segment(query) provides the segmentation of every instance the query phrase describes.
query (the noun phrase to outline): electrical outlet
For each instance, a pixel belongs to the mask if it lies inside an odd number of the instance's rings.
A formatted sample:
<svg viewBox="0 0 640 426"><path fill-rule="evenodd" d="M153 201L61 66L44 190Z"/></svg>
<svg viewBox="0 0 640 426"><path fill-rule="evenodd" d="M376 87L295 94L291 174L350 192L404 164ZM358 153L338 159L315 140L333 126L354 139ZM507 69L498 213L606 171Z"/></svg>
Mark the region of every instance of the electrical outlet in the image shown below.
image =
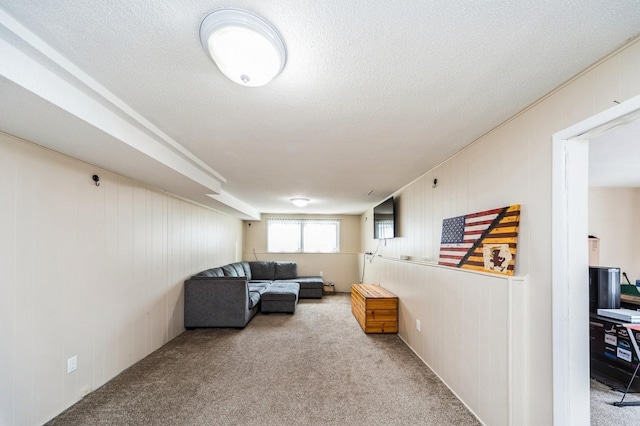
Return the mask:
<svg viewBox="0 0 640 426"><path fill-rule="evenodd" d="M321 276L323 276L323 271L320 271L319 274Z"/></svg>
<svg viewBox="0 0 640 426"><path fill-rule="evenodd" d="M416 320L416 330L419 331L421 330L421 324L420 320Z"/></svg>
<svg viewBox="0 0 640 426"><path fill-rule="evenodd" d="M92 388L90 386L86 386L81 389L81 396L82 398L86 396L90 393L92 392Z"/></svg>
<svg viewBox="0 0 640 426"><path fill-rule="evenodd" d="M68 374L76 370L77 368L77 356L73 356L67 360L67 372Z"/></svg>

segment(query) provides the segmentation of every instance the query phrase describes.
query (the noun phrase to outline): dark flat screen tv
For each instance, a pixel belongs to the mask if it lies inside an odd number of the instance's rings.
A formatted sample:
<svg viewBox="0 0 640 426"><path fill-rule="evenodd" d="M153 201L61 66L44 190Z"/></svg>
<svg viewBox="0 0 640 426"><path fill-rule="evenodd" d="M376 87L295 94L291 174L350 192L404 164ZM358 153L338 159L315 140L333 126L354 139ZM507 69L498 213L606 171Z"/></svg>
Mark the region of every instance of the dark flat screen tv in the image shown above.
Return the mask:
<svg viewBox="0 0 640 426"><path fill-rule="evenodd" d="M392 197L374 207L373 212L374 239L383 239L394 238L396 235L396 219L395 221L396 212L394 198Z"/></svg>

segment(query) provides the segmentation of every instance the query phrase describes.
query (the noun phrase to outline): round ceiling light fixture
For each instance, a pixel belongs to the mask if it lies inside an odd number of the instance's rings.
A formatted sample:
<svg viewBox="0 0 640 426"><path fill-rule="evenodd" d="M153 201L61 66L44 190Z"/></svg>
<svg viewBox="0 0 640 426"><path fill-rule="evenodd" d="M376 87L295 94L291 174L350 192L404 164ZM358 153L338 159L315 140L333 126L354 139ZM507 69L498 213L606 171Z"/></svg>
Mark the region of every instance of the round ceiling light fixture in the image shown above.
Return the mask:
<svg viewBox="0 0 640 426"><path fill-rule="evenodd" d="M255 87L265 85L281 72L286 62L286 49L283 41L276 29L261 17L239 9L219 9L206 16L200 25L200 40L204 49L223 74L233 81L244 86Z"/></svg>
<svg viewBox="0 0 640 426"><path fill-rule="evenodd" d="M306 198L293 198L290 200L295 206L300 207L304 207L308 204L310 200Z"/></svg>

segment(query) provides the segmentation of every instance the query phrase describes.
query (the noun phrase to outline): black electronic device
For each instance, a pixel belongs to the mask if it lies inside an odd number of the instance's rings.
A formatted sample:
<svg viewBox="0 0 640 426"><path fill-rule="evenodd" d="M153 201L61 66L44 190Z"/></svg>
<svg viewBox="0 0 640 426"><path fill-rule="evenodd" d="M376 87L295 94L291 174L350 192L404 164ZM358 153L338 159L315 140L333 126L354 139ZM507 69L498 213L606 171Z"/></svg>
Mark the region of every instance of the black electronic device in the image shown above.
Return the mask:
<svg viewBox="0 0 640 426"><path fill-rule="evenodd" d="M616 267L589 267L589 311L596 314L598 309L620 309L620 268Z"/></svg>
<svg viewBox="0 0 640 426"><path fill-rule="evenodd" d="M373 208L374 239L382 239L395 238L397 233L396 230L396 211L394 199L395 198L391 197Z"/></svg>

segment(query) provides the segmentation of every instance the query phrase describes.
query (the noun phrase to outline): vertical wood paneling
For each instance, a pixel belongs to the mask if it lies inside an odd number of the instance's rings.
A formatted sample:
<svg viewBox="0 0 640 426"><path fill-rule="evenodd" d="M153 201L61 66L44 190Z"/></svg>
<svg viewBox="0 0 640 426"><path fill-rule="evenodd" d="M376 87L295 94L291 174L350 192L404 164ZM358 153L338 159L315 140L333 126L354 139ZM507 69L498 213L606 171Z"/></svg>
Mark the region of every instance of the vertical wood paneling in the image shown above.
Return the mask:
<svg viewBox="0 0 640 426"><path fill-rule="evenodd" d="M5 155L0 155L0 205L0 241L4 241L0 246L0 324L0 354L6 354L0 363L0 378L7 378L0 381L0 424L15 424L15 413L14 409L15 395L16 355L13 351L17 344L17 333L16 318L14 310L18 292L14 284L17 280L17 272L16 268L17 258L17 218L16 214L17 198L17 163L12 157Z"/></svg>
<svg viewBox="0 0 640 426"><path fill-rule="evenodd" d="M560 101L562 106L562 111L563 127L568 127L579 122L593 114L594 110L594 87L595 79L594 72L592 72L581 76L568 85L560 89L557 97Z"/></svg>
<svg viewBox="0 0 640 426"><path fill-rule="evenodd" d="M603 63L594 69L593 103L594 113L605 110L615 105L615 101L622 102L622 91L621 93L623 67L622 66L623 56L619 55L606 62Z"/></svg>
<svg viewBox="0 0 640 426"><path fill-rule="evenodd" d="M506 279L498 280L491 278L486 278L487 286L491 288L485 292L491 300L486 303L490 311L490 318L491 338L489 342L490 356L486 361L491 362L491 375L490 379L492 396L490 424L501 425L507 425L508 414L508 368L507 357L510 343L510 339L507 333L509 325L508 310L509 305L507 283Z"/></svg>
<svg viewBox="0 0 640 426"><path fill-rule="evenodd" d="M117 260L117 280L113 285L118 295L131 294L133 289L133 187L120 177L114 182L117 186L117 229L114 229L118 237ZM114 314L113 323L116 327L118 333L117 358L117 370L122 371L133 363L133 318L129 315L132 310L132 300L128 298L123 301L119 296L112 312Z"/></svg>
<svg viewBox="0 0 640 426"><path fill-rule="evenodd" d="M367 265L364 281L378 283L393 290L400 298L400 335L416 352L486 424L552 424L552 406L551 267L551 146L553 133L610 107L613 99L622 101L640 94L640 42L636 42L554 93L520 115L496 129L400 191L403 235L379 247L382 257ZM472 212L516 203L523 204L516 265L516 280L452 270L425 263L409 266L398 258L400 254L437 262L442 219ZM365 251L375 251L376 243L366 231L362 232L362 246ZM422 332L415 332L415 319L422 319ZM430 188L434 178L438 178L438 188Z"/></svg>
<svg viewBox="0 0 640 426"><path fill-rule="evenodd" d="M621 87L620 102L627 100L640 93L640 72L640 43L634 43L622 52L621 56L622 60L621 80L620 89Z"/></svg>
<svg viewBox="0 0 640 426"><path fill-rule="evenodd" d="M477 320L485 306L482 299L484 293L481 287L476 285L468 285L464 283L465 288L464 291L466 296L461 304L461 308L464 314L465 323L462 332L462 340L464 344L463 350L466 355L461 365L461 379L459 395L466 403L476 411L480 409L479 403L479 399L484 384L480 380L481 371L484 369L483 359L478 355L481 347L485 345L481 331L481 324Z"/></svg>
<svg viewBox="0 0 640 426"><path fill-rule="evenodd" d="M491 419L491 424L507 424L507 363L508 319L507 280L503 277L459 272L440 267L431 267L381 258L377 258L370 266L366 276L379 276L379 283L400 297L400 335L414 350L480 418ZM415 329L415 319L421 319L421 332Z"/></svg>
<svg viewBox="0 0 640 426"><path fill-rule="evenodd" d="M179 254L184 250L182 237L184 230L182 226L183 217L181 207L179 200L171 199L168 205L168 229L169 233L168 244L168 257L169 261L167 274L169 279L169 286L167 294L168 336L169 340L175 337L181 333L183 328L182 324L183 314L183 293L181 284L186 277L181 275L183 270L183 261Z"/></svg>
<svg viewBox="0 0 640 426"><path fill-rule="evenodd" d="M147 351L152 352L160 347L163 342L163 311L160 298L162 291L162 243L162 207L160 195L152 191L147 198L147 218L149 225L148 245L149 279L147 283L148 292L149 296L147 310L147 331L148 341Z"/></svg>
<svg viewBox="0 0 640 426"><path fill-rule="evenodd" d="M144 188L136 185L133 189L133 206L132 217L133 229L132 233L133 239L133 257L132 261L133 265L133 273L131 291L129 295L132 305L133 324L132 328L133 350L132 361L136 362L143 358L148 353L147 349L146 334L146 321L147 315L146 302L147 260L147 205L146 200L148 191Z"/></svg>
<svg viewBox="0 0 640 426"><path fill-rule="evenodd" d="M104 226L103 230L105 245L101 268L104 272L104 280L99 292L104 295L103 304L101 308L101 320L102 326L106 333L102 342L103 381L106 382L118 373L118 345L119 331L122 326L122 317L123 307L120 301L120 295L118 267L119 232L118 213L118 186L117 177L109 173L102 173L100 188L103 188L104 198L103 212L104 220Z"/></svg>
<svg viewBox="0 0 640 426"><path fill-rule="evenodd" d="M36 422L33 413L34 408L35 378L35 371L32 367L36 361L33 344L36 337L33 331L36 325L34 297L34 269L36 261L34 254L34 242L35 238L33 226L35 211L33 191L33 176L23 172L34 168L26 158L16 158L15 162L16 166L16 204L13 206L16 212L15 232L16 238L15 250L16 256L15 268L21 273L16 274L13 286L15 290L15 298L12 308L15 330L15 345L11 351L11 357L14 361L15 370L12 379L15 421L30 424ZM31 331L27 333L21 332L24 328Z"/></svg>
<svg viewBox="0 0 640 426"><path fill-rule="evenodd" d="M446 217L451 217L446 210L445 212L444 203L446 188L446 183L440 183L441 179L445 177L443 172L444 168L441 166L434 171L432 178L438 178L438 184L436 188L432 188L432 194L431 227L433 233L429 255L429 261L438 263L438 252L440 243L442 220Z"/></svg>
<svg viewBox="0 0 640 426"><path fill-rule="evenodd" d="M96 311L97 291L100 285L97 283L99 262L102 255L101 247L97 244L96 207L96 197L101 195L91 178L95 171L93 167L80 163L76 163L75 176L76 197L73 204L76 214L76 235L73 252L69 256L69 267L73 274L75 296L73 303L69 303L72 317L71 326L74 333L64 333L73 337L75 348L69 347L61 361L63 366L67 359L74 355L78 356L80 367L76 374L66 375L67 381L72 382L73 387L66 390L65 397L65 406L73 403L79 396L80 389L89 386L97 386L97 365L95 361L97 340L94 331L98 327Z"/></svg>
<svg viewBox="0 0 640 426"><path fill-rule="evenodd" d="M110 184L107 180L105 174L101 172L102 182L101 187L96 187L92 195L94 207L91 225L93 238L88 247L94 246L91 256L87 256L82 259L92 264L92 268L88 277L88 281L91 291L89 298L86 302L92 305L92 311L90 315L95 330L103 330L91 336L94 341L93 353L94 385L98 387L103 385L107 381L106 368L106 342L110 334L108 326L108 316L107 312L109 304L107 291L109 283L105 266L107 257L106 216L105 211L106 189ZM99 299L102 303L95 303Z"/></svg>
<svg viewBox="0 0 640 426"><path fill-rule="evenodd" d="M78 400L81 390L86 387L95 389L183 331L183 283L185 278L206 268L235 261L236 242L241 242L242 222L238 219L172 197L111 173L0 133L0 233L0 313L3 326L0 330L0 424L42 424ZM78 370L66 374L66 360L78 355ZM90 178L94 173L100 176L100 186L96 186Z"/></svg>
<svg viewBox="0 0 640 426"><path fill-rule="evenodd" d="M510 424L524 425L528 424L529 414L528 416L529 387L527 384L527 372L520 366L528 365L528 355L530 351L528 345L528 338L526 324L526 320L529 316L526 303L527 281L527 277L520 279L514 279L512 289L512 307L510 320L510 337L512 338L511 353L511 384L510 382L512 410Z"/></svg>
<svg viewBox="0 0 640 426"><path fill-rule="evenodd" d="M45 417L52 407L61 403L62 377L49 373L57 367L56 361L63 354L60 324L62 320L62 312L59 308L63 300L63 286L60 251L58 245L61 212L59 203L49 208L36 210L31 224L34 240L32 255L35 261L33 268L33 290L30 303L38 307L33 317L47 318L47 321L37 321L35 334L32 341L34 382L43 384L34 395L33 406L34 415L36 419ZM49 177L60 173L55 164L47 163L43 153L38 153L39 155L32 157L33 164L31 197L46 206L57 200L51 195L60 192L60 182ZM53 226L47 225L52 222Z"/></svg>
<svg viewBox="0 0 640 426"><path fill-rule="evenodd" d="M59 229L64 233L57 238L57 243L62 255L62 310L61 331L71 329L78 320L75 314L75 307L79 303L78 294L78 284L77 275L74 270L74 260L76 252L75 248L78 237L78 212L74 203L71 208L66 205L60 221ZM58 180L66 186L60 190L68 194L69 199L76 201L78 197L77 193L78 189L75 183L77 175L75 163L70 160L70 164L65 168L60 170L60 175L65 177ZM61 377L63 383L60 392L63 405L73 403L78 379L78 375L65 375ZM61 332L61 338L63 351L59 356L63 359L67 359L77 353L79 349L76 336ZM56 405L52 406L52 412L55 413Z"/></svg>

